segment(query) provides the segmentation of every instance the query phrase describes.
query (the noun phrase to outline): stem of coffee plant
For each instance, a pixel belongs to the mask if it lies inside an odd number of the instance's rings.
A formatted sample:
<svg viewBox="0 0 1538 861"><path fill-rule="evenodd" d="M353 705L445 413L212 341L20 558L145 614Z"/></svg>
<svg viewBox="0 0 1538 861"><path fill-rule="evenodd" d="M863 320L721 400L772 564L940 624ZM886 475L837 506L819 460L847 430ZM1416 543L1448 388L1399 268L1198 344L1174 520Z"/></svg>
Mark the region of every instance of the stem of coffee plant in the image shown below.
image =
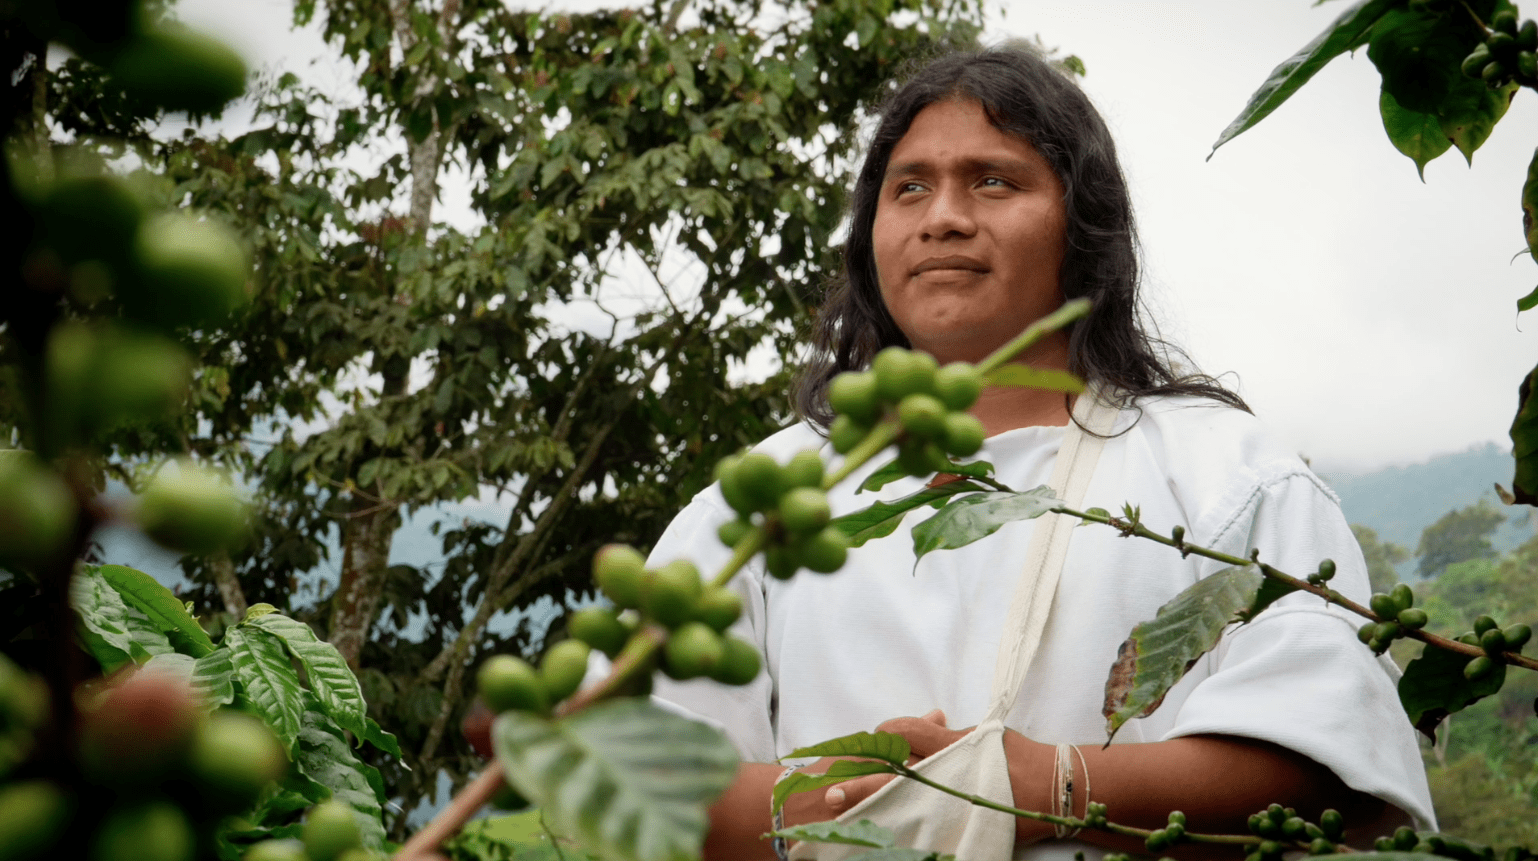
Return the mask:
<svg viewBox="0 0 1538 861"><path fill-rule="evenodd" d="M1296 578L1255 559L1245 559L1216 551L1152 531L1141 523L1100 512L1083 512L1059 505L1053 511L1086 521L1110 526L1119 530L1126 536L1136 536L1172 547L1187 555L1192 554L1237 566L1256 565L1264 576L1280 581L1297 590L1312 594L1370 620L1380 622L1387 621L1371 610L1330 589ZM1487 655L1483 649L1417 629L1406 629L1402 635L1448 651L1475 657ZM1515 652L1507 651L1501 654L1501 662L1538 672L1538 661Z"/></svg>

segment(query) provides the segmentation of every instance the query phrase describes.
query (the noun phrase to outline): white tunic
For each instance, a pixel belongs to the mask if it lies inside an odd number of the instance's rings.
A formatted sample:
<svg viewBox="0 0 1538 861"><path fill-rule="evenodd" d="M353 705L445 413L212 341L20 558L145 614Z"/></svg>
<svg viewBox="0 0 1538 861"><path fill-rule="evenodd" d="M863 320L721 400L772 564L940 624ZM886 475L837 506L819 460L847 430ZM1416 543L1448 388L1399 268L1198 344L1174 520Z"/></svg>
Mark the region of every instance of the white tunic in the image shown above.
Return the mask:
<svg viewBox="0 0 1538 861"><path fill-rule="evenodd" d="M734 578L746 608L734 631L762 650L767 670L745 688L658 678L657 697L720 725L747 761L774 761L793 749L873 727L888 719L943 708L951 728L973 726L986 710L1003 623L1034 521L1018 522L963 549L931 552L915 568L909 528L933 510L913 511L895 533L852 551L845 569L827 576L802 571L789 581L776 580L755 563ZM1115 743L1151 742L1195 734L1226 734L1264 740L1293 750L1332 769L1347 785L1385 800L1426 829L1435 825L1416 737L1396 698L1397 672L1386 658L1376 659L1356 639L1357 618L1304 594L1294 594L1230 633L1169 694L1153 715L1126 723ZM1339 571L1331 586L1365 604L1369 590L1363 557L1331 491L1294 455L1277 445L1250 414L1196 398L1153 398L1121 413L1083 502L1118 513L1127 502L1141 507L1142 523L1159 532L1183 524L1188 541L1242 557L1257 549L1262 560L1301 578L1330 557ZM1007 725L1040 743L1104 744L1103 686L1118 649L1133 628L1185 588L1225 566L1098 525L1076 529L1041 645ZM715 530L733 515L714 485L699 494L670 525L652 553L652 565L687 556L711 573L729 556ZM995 464L997 479L1019 491L1046 484L1064 431L1061 427L1026 427L990 437L977 457ZM920 479L899 480L876 492L854 492L874 462L829 494L835 515L921 489ZM757 446L782 462L806 447L832 452L811 429L798 424ZM1068 857L1083 844L1055 842L1025 852L1032 858Z"/></svg>

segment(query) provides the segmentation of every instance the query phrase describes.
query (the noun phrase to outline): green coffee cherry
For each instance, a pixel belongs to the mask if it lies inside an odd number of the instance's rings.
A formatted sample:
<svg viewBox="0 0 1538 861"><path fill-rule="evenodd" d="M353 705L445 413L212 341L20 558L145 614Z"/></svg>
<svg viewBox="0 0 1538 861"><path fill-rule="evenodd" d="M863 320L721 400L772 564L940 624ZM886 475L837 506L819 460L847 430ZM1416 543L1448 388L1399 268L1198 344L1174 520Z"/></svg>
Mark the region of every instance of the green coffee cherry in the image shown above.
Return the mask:
<svg viewBox="0 0 1538 861"><path fill-rule="evenodd" d="M1538 50L1538 21L1528 20L1521 25L1516 37L1517 46L1524 51L1531 51Z"/></svg>
<svg viewBox="0 0 1538 861"><path fill-rule="evenodd" d="M640 601L640 583L646 560L635 548L620 544L610 544L600 549L595 555L593 561L593 572L595 581L604 594L620 608L638 608Z"/></svg>
<svg viewBox="0 0 1538 861"><path fill-rule="evenodd" d="M734 548L754 527L750 521L739 519L734 519L723 524L718 528L717 535L724 545Z"/></svg>
<svg viewBox="0 0 1538 861"><path fill-rule="evenodd" d="M172 549L194 554L206 554L237 545L249 530L248 505L237 495L233 485L222 475L183 459L173 468L162 468L149 483L138 500L137 518L140 528L153 540Z"/></svg>
<svg viewBox="0 0 1538 861"><path fill-rule="evenodd" d="M1507 650L1520 653L1521 649L1530 640L1532 633L1531 627L1525 624L1516 624L1503 630Z"/></svg>
<svg viewBox="0 0 1538 861"><path fill-rule="evenodd" d="M242 857L242 861L309 861L303 844L299 839L286 838L282 839L271 839L252 844Z"/></svg>
<svg viewBox="0 0 1538 861"><path fill-rule="evenodd" d="M1337 571L1336 563L1330 559L1325 559L1320 562L1316 573L1307 578L1310 583L1314 585L1321 585L1328 582L1333 579Z"/></svg>
<svg viewBox="0 0 1538 861"><path fill-rule="evenodd" d="M1524 50L1518 54L1517 63L1517 71L1524 79L1530 82L1538 77L1538 54L1531 50Z"/></svg>
<svg viewBox="0 0 1538 861"><path fill-rule="evenodd" d="M840 454L846 454L858 446L869 435L871 428L846 415L838 415L829 429L829 440L835 451Z"/></svg>
<svg viewBox="0 0 1538 861"><path fill-rule="evenodd" d="M240 55L218 40L190 29L172 24L163 24L155 29L135 34L107 65L114 82L121 84L129 93L172 111L212 112L241 95L245 89L246 65Z"/></svg>
<svg viewBox="0 0 1538 861"><path fill-rule="evenodd" d="M1309 848L1309 854L1317 856L1334 854L1336 847L1334 843L1322 836L1311 841Z"/></svg>
<svg viewBox="0 0 1538 861"><path fill-rule="evenodd" d="M782 489L780 467L771 456L762 452L748 452L739 459L734 470L738 490L754 511L760 511L773 507L778 500Z"/></svg>
<svg viewBox="0 0 1538 861"><path fill-rule="evenodd" d="M946 415L944 421L944 449L948 454L960 457L967 457L973 455L982 447L986 434L985 428L980 420L968 413L953 412Z"/></svg>
<svg viewBox="0 0 1538 861"><path fill-rule="evenodd" d="M1358 638L1363 644L1368 644L1376 638L1376 631L1378 623L1369 621L1359 627L1358 632Z"/></svg>
<svg viewBox="0 0 1538 861"><path fill-rule="evenodd" d="M1494 671L1496 664L1487 656L1479 656L1470 660L1463 669L1463 674L1467 679L1474 681L1482 679L1490 675Z"/></svg>
<svg viewBox="0 0 1538 861"><path fill-rule="evenodd" d="M1401 608L1387 593L1377 593L1372 595L1369 604L1371 610L1381 619L1394 619Z"/></svg>
<svg viewBox="0 0 1538 861"><path fill-rule="evenodd" d="M1282 833L1285 838L1289 840L1299 840L1305 833L1305 828L1306 822L1300 817L1293 816L1284 821L1282 825Z"/></svg>
<svg viewBox="0 0 1538 861"><path fill-rule="evenodd" d="M1498 627L1498 623L1489 615L1481 615L1474 621L1474 632L1476 636L1482 636L1488 631Z"/></svg>
<svg viewBox="0 0 1538 861"><path fill-rule="evenodd" d="M838 415L846 415L857 421L868 425L874 423L881 415L881 404L877 389L876 374L869 372L845 372L834 377L829 386L828 395L829 404Z"/></svg>
<svg viewBox="0 0 1538 861"><path fill-rule="evenodd" d="M823 478L824 466L820 456L816 450L808 449L799 452L782 468L781 477L788 488L820 488Z"/></svg>
<svg viewBox="0 0 1538 861"><path fill-rule="evenodd" d="M1506 650L1506 640L1503 632L1498 628L1492 628L1480 636L1480 647L1494 658Z"/></svg>
<svg viewBox="0 0 1538 861"><path fill-rule="evenodd" d="M1498 87L1507 75L1506 67L1498 61L1492 61L1485 66L1481 74L1482 78L1488 86L1494 87Z"/></svg>
<svg viewBox="0 0 1538 861"><path fill-rule="evenodd" d="M0 785L0 856L8 860L52 857L48 850L61 834L69 819L71 806L70 799L53 783L41 780L30 780Z"/></svg>
<svg viewBox="0 0 1538 861"><path fill-rule="evenodd" d="M741 616L743 605L741 597L734 591L728 588L711 585L705 588L696 606L696 619L717 631L724 631Z"/></svg>
<svg viewBox="0 0 1538 861"><path fill-rule="evenodd" d="M362 845L362 836L355 815L349 806L337 800L328 800L317 805L310 810L303 828L303 842L310 861L336 861L345 851Z"/></svg>
<svg viewBox="0 0 1538 861"><path fill-rule="evenodd" d="M123 281L117 293L126 314L136 320L169 329L217 323L246 301L245 286L250 269L245 251L232 231L218 222L202 221L180 211L155 218L141 227L135 245L137 276Z"/></svg>
<svg viewBox="0 0 1538 861"><path fill-rule="evenodd" d="M243 811L255 803L265 786L282 779L288 770L289 762L286 754L270 728L258 718L238 712L225 710L214 713L196 734L189 759L190 768L197 784L219 809L234 812Z"/></svg>
<svg viewBox="0 0 1538 861"><path fill-rule="evenodd" d="M936 395L950 411L963 411L971 407L979 396L984 386L984 375L969 363L957 362L948 364L938 370L935 375L934 384Z"/></svg>
<svg viewBox="0 0 1538 861"><path fill-rule="evenodd" d="M1491 20L1491 28L1498 34L1502 34L1514 37L1518 34L1518 20L1517 13L1511 9L1503 9L1495 14Z"/></svg>
<svg viewBox="0 0 1538 861"><path fill-rule="evenodd" d="M764 553L766 570L770 575L782 580L789 579L801 566L800 555L791 548L777 545L766 548Z"/></svg>
<svg viewBox="0 0 1538 861"><path fill-rule="evenodd" d="M846 562L849 543L847 536L836 527L828 526L818 532L806 541L799 549L800 561L808 569L818 573L832 573L840 569Z"/></svg>
<svg viewBox="0 0 1538 861"><path fill-rule="evenodd" d="M1398 623L1405 628L1411 630L1420 630L1430 621L1427 613L1421 609L1412 607L1401 611L1397 617Z"/></svg>
<svg viewBox="0 0 1538 861"><path fill-rule="evenodd" d="M778 509L781 522L787 531L793 534L806 534L822 529L831 519L831 512L825 492L820 489L805 487L798 487L789 491L779 500Z"/></svg>
<svg viewBox="0 0 1538 861"><path fill-rule="evenodd" d="M186 815L175 805L162 801L115 809L105 818L94 839L92 854L93 861L116 861L132 858L136 861L192 861L196 847L195 836Z"/></svg>
<svg viewBox="0 0 1538 861"><path fill-rule="evenodd" d="M934 443L911 437L899 446L897 462L911 477L926 477L948 468L950 463L943 453Z"/></svg>
<svg viewBox="0 0 1538 861"><path fill-rule="evenodd" d="M479 693L489 709L495 713L511 710L528 711L542 713L548 709L549 701L540 673L526 661L512 655L495 655L485 661L477 672L477 684Z"/></svg>
<svg viewBox="0 0 1538 861"><path fill-rule="evenodd" d="M723 650L722 657L710 675L712 679L724 684L738 686L747 684L754 680L761 670L762 662L758 652L752 645L738 638L728 635L721 638Z"/></svg>
<svg viewBox="0 0 1538 861"><path fill-rule="evenodd" d="M703 587L698 568L688 560L675 560L643 577L641 584L641 611L648 617L669 628L677 627L691 618Z"/></svg>
<svg viewBox="0 0 1538 861"><path fill-rule="evenodd" d="M898 418L903 427L908 433L926 440L933 440L942 438L945 431L946 407L939 399L927 394L917 393L905 396L898 404Z"/></svg>
<svg viewBox="0 0 1538 861"><path fill-rule="evenodd" d="M1460 68L1464 75L1471 78L1477 78L1481 76L1484 68L1492 59L1489 46L1484 43L1479 43L1461 63Z"/></svg>
<svg viewBox="0 0 1538 861"><path fill-rule="evenodd" d="M0 562L12 561L28 566L47 562L66 549L75 528L77 508L73 494L58 474L45 467L31 453L18 451L0 451Z"/></svg>
<svg viewBox="0 0 1538 861"><path fill-rule="evenodd" d="M630 633L612 609L601 607L590 607L574 612L568 623L568 630L572 636L611 657L617 655L629 638Z"/></svg>
<svg viewBox="0 0 1538 861"><path fill-rule="evenodd" d="M1332 809L1326 809L1320 816L1319 824L1324 836L1332 840L1339 840L1344 832L1344 818L1338 810Z"/></svg>
<svg viewBox="0 0 1538 861"><path fill-rule="evenodd" d="M1175 825L1185 826L1187 821L1186 816L1183 812L1178 810L1169 812L1167 820L1168 824Z"/></svg>
<svg viewBox="0 0 1538 861"><path fill-rule="evenodd" d="M679 679L689 679L710 675L723 660L725 653L721 637L705 623L689 622L678 627L669 637L664 648L666 667L670 675Z"/></svg>
<svg viewBox="0 0 1538 861"><path fill-rule="evenodd" d="M558 703L576 692L586 674L591 647L581 640L574 639L557 642L547 652L540 664L540 676L549 702Z"/></svg>
<svg viewBox="0 0 1538 861"><path fill-rule="evenodd" d="M883 349L873 359L871 367L875 375L877 393L882 400L891 403L896 403L909 394L933 392L936 363L932 357L893 346Z"/></svg>
<svg viewBox="0 0 1538 861"><path fill-rule="evenodd" d="M1414 603L1414 597L1411 589L1407 584L1401 583L1393 587L1390 593L1390 597L1398 609L1402 610L1410 608Z"/></svg>
<svg viewBox="0 0 1538 861"><path fill-rule="evenodd" d="M57 253L65 265L74 265L83 261L98 260L120 270L127 265L144 214L144 206L137 194L119 177L102 174L61 178L48 189L38 212L43 241Z"/></svg>

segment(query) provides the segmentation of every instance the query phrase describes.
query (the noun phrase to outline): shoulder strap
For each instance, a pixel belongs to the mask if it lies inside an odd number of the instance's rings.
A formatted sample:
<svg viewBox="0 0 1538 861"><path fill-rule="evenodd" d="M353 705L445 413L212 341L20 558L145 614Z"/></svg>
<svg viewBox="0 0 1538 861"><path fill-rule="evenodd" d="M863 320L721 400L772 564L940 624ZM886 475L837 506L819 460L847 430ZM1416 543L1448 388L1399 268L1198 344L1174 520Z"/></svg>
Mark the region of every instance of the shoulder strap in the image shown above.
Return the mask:
<svg viewBox="0 0 1538 861"><path fill-rule="evenodd" d="M998 658L987 720L1003 721L1018 698L1025 676L1035 653L1051 608L1073 530L1079 523L1079 519L1048 512L1037 519L1028 545L1023 571L1006 617ZM1120 410L1101 399L1097 390L1090 388L1078 397L1073 414L1075 420L1068 423L1049 484L1068 507L1079 508L1108 435Z"/></svg>

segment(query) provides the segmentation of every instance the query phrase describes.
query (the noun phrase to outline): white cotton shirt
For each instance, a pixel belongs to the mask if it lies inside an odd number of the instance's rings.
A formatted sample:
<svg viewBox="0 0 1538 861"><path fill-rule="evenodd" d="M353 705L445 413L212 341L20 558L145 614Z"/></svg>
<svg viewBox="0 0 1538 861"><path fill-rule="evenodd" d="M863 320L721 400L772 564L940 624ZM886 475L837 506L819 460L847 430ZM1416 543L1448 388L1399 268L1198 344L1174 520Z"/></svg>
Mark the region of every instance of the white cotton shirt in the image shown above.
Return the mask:
<svg viewBox="0 0 1538 861"><path fill-rule="evenodd" d="M771 762L800 747L874 727L891 718L943 709L951 728L974 726L987 710L1003 626L1036 521L1016 522L965 548L929 553L915 566L909 530L933 509L914 510L894 533L851 551L848 564L833 576L802 572L785 582L765 574L760 557L733 580L746 605L734 632L761 648L767 671L744 688L657 678L657 698L721 726L745 760ZM1226 734L1267 741L1296 751L1332 769L1347 785L1385 800L1426 829L1435 823L1416 736L1398 702L1393 664L1374 656L1356 639L1357 618L1302 593L1280 601L1248 625L1237 626L1172 689L1155 713L1122 726L1114 743L1152 742L1196 734ZM1365 604L1369 591L1364 560L1334 496L1297 456L1279 447L1247 413L1198 398L1152 398L1121 412L1082 504L1119 513L1127 502L1140 507L1142 523L1163 534L1181 524L1188 541L1241 557L1258 550L1261 560L1301 578L1327 557L1338 563L1334 588ZM1041 643L1006 725L1041 743L1104 744L1107 735L1101 711L1107 674L1130 630L1190 585L1226 566L1097 525L1076 528ZM713 484L680 513L654 548L652 566L686 556L707 572L718 570L730 553L716 538L716 528L734 516ZM1017 491L1046 484L1065 430L1060 427L1025 427L993 436L976 457L994 464L997 479ZM835 515L915 492L924 481L904 478L874 492L854 492L878 464L870 463L828 495ZM806 447L837 459L812 429L797 424L756 446L782 462ZM1016 855L1044 861L1100 849L1058 840L1021 850Z"/></svg>

